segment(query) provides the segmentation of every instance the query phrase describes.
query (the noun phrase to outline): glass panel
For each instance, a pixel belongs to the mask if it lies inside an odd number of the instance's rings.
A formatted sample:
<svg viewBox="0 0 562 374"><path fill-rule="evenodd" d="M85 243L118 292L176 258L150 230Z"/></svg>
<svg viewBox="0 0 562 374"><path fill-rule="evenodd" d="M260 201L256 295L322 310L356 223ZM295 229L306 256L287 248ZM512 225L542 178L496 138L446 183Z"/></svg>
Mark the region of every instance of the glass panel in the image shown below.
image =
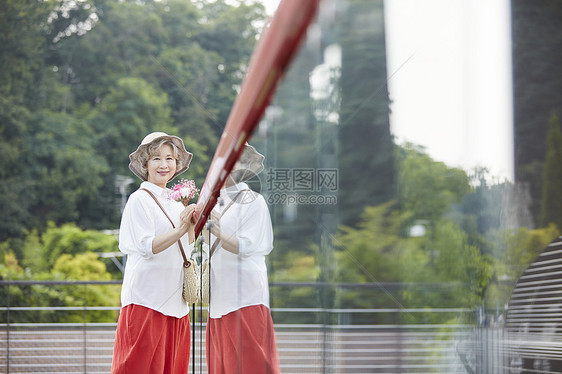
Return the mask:
<svg viewBox="0 0 562 374"><path fill-rule="evenodd" d="M276 366L276 352L282 373L562 373L561 313L562 139L559 116L562 112L562 3L558 0L322 0L317 16L250 142L264 156L263 169L244 180L253 191L229 208L230 216L214 217L214 230L222 229L221 245L211 264L211 292L211 307L201 302L191 308L190 372L205 373L209 362L228 362L229 367L245 373L242 357ZM50 2L8 2L0 12L7 29L1 57L0 146L3 151L0 240L0 371L110 371L125 261L115 237L126 200L140 184L127 167L129 155L148 132L163 131L180 135L195 158L186 176L200 187L243 77L264 13L252 2L225 0L60 1ZM243 326L254 334L267 332L261 344L247 338L230 341L234 357L213 354L206 348ZM240 187L225 193L216 210L221 215ZM263 361L252 355L258 344L268 349ZM281 0L263 0L271 14ZM214 235L206 239L211 246L218 241Z"/></svg>
<svg viewBox="0 0 562 374"><path fill-rule="evenodd" d="M552 2L542 7L518 1L377 1L325 0L304 44L252 139L252 143L267 156L259 187L269 205L275 234L274 248L268 260L272 310L284 372L347 372L507 372L524 368L556 369L559 356L544 352L544 344L554 344L558 300L557 265L556 248L519 278L536 256L559 235L559 223L549 207L557 198L547 193L550 185L557 183L546 154L556 157L560 102L537 106L535 111L527 107L532 100L526 87L532 87L532 95L543 95L529 68L541 53L529 54L532 42L543 48L552 42L538 39L537 15L562 10ZM556 58L547 59L542 74L549 72L548 95L558 96L559 79L553 77ZM549 343L519 345L518 339L529 339L529 322L537 338ZM295 345L295 339L310 337L313 343ZM541 353L528 357L522 351L537 348ZM539 313L544 319L533 322L530 315ZM549 152L538 146L546 139ZM545 278L551 288L538 287ZM522 279L538 282L521 285Z"/></svg>

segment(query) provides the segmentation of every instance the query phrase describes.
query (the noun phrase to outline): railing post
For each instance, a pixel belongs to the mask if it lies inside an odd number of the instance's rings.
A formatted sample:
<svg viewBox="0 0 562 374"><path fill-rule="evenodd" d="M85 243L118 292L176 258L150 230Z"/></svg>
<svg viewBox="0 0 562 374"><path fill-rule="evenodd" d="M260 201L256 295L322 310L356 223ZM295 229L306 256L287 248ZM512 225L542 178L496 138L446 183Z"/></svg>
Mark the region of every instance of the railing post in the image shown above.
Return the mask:
<svg viewBox="0 0 562 374"><path fill-rule="evenodd" d="M6 333L7 341L6 352L6 356L7 374L11 373L10 372L10 285L8 282L7 287L7 312Z"/></svg>
<svg viewBox="0 0 562 374"><path fill-rule="evenodd" d="M87 335L86 337L87 331L87 285L88 284L84 283L84 292L83 313L83 356L84 374L88 373L87 372Z"/></svg>

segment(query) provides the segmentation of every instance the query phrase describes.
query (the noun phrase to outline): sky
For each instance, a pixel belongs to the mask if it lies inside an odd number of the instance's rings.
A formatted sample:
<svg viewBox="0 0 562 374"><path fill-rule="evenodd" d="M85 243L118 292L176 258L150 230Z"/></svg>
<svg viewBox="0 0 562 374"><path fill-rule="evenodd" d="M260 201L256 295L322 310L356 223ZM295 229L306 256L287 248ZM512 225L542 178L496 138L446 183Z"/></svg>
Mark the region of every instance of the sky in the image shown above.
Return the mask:
<svg viewBox="0 0 562 374"><path fill-rule="evenodd" d="M460 167L469 171L476 167L487 167L493 178L513 180L513 137L511 65L510 0L384 0L388 85L391 102L391 131L400 144L407 141L422 146L431 157L453 167ZM280 0L261 0L269 14L273 14Z"/></svg>

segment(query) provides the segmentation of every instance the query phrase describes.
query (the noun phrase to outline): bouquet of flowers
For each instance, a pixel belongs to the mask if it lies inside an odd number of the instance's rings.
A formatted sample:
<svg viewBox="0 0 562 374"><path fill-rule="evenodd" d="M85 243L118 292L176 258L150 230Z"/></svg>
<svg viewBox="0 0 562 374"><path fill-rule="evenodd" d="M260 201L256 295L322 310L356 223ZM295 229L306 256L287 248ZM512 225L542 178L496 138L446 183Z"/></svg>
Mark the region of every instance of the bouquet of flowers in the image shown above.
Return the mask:
<svg viewBox="0 0 562 374"><path fill-rule="evenodd" d="M196 186L193 180L181 179L178 183L173 186L170 195L170 199L180 202L185 206L189 205L189 201L198 195L200 191Z"/></svg>

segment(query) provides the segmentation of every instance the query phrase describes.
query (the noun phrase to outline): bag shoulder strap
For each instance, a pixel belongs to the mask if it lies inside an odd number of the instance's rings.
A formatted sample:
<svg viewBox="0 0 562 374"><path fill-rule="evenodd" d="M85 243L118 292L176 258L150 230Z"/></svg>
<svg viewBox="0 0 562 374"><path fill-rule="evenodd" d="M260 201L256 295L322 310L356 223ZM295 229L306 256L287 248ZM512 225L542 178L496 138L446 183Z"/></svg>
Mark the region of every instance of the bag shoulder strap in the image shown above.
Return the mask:
<svg viewBox="0 0 562 374"><path fill-rule="evenodd" d="M233 204L243 192L250 191L250 189L244 189L239 191L226 207L221 213L220 217L222 218L222 217L225 213ZM210 258L220 243L221 240L217 238L213 244L213 245L210 250L209 256Z"/></svg>
<svg viewBox="0 0 562 374"><path fill-rule="evenodd" d="M140 190L146 191L154 200L159 207L170 222L173 228L175 228L175 226L173 222L169 216L166 212L161 204L153 193L147 189L143 188L140 188ZM178 240L178 242L180 249L184 262L184 267L188 267L190 266L190 262L188 260L180 240Z"/></svg>
<svg viewBox="0 0 562 374"><path fill-rule="evenodd" d="M236 201L240 195L244 192L251 191L250 189L242 189L244 190L240 190L221 213L221 218L225 213Z"/></svg>

